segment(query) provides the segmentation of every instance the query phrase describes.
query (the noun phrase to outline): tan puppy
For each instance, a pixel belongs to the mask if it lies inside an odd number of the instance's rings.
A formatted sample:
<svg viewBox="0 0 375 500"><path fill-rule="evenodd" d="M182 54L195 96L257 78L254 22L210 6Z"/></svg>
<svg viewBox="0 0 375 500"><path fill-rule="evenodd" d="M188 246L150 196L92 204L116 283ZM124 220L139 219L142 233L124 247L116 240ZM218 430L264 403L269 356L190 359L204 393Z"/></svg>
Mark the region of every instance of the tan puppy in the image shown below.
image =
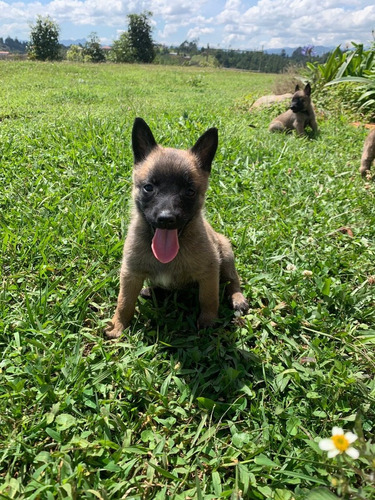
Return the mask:
<svg viewBox="0 0 375 500"><path fill-rule="evenodd" d="M219 281L227 283L227 290L233 309L245 313L248 309L248 303L241 292L239 280L235 267L233 252L230 243L223 235L216 233L205 219L202 211L212 162L218 145L218 133L216 128L209 129L201 136L193 147L187 151L161 147L157 144L149 127L143 119L135 118L132 134L132 144L134 156L133 187L133 208L131 221L124 246L122 266L120 273L120 289L116 311L106 331L107 337L117 338L129 325L134 313L136 301L146 279L156 286L169 289L178 289L197 283L199 287L200 314L197 327L202 328L212 325L217 317L219 304Z"/></svg>
<svg viewBox="0 0 375 500"><path fill-rule="evenodd" d="M290 107L287 111L283 113L274 119L269 126L269 130L273 132L284 132L296 130L297 135L301 136L304 135L306 126L310 126L315 134L318 130L315 114L311 101L311 85L308 83L303 90L300 90L298 85L296 86L294 95L293 95Z"/></svg>
<svg viewBox="0 0 375 500"><path fill-rule="evenodd" d="M361 159L361 165L359 170L363 177L365 177L367 171L370 171L372 162L375 158L375 129L373 129L368 135L364 142L363 151Z"/></svg>

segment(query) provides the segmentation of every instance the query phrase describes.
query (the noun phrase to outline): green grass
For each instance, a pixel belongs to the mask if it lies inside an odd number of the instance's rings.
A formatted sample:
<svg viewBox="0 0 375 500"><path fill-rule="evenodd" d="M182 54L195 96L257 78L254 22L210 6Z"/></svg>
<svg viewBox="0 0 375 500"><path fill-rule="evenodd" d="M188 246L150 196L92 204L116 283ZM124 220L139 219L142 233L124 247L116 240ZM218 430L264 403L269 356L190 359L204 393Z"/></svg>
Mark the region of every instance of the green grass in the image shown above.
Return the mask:
<svg viewBox="0 0 375 500"><path fill-rule="evenodd" d="M330 486L333 477L344 479L334 491L344 498L374 498L374 490L365 475L369 473L374 438L375 250L375 185L362 180L357 171L366 130L353 128L345 117L318 109L320 133L316 140L268 133L267 126L280 107L248 113L253 99L271 91L277 76L242 72L156 66L45 64L0 61L0 230L1 238L0 353L0 498L35 499L165 499L269 499L282 500L317 499L312 488ZM143 116L162 145L189 148L209 126L218 126L220 140L207 197L206 213L214 228L231 238L250 311L244 319L237 320L223 299L218 327L201 334L194 329L198 310L196 295L171 294L160 305L140 299L133 324L119 342L105 340L102 332L115 307L122 247L127 228L132 169L131 128L135 116ZM351 461L328 460L318 447L319 438L328 437L334 424L357 433L362 454L353 470Z"/></svg>

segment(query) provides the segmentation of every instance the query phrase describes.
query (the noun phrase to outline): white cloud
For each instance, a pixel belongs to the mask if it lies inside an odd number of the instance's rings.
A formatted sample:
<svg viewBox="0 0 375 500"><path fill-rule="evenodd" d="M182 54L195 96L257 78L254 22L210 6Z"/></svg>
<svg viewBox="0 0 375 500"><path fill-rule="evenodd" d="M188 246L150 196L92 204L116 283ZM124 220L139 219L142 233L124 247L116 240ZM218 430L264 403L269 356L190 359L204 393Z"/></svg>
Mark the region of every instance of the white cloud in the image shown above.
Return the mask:
<svg viewBox="0 0 375 500"><path fill-rule="evenodd" d="M224 43L240 44L246 40L246 47L251 48L261 45L265 47L276 47L305 45L312 42L318 45L334 45L342 43L351 37L359 37L363 42L370 40L372 27L375 26L375 6L366 1L348 2L336 2L332 0L327 0L319 3L308 0L295 0L291 2L284 0L261 0L254 6L244 10L238 0L229 0L224 9L217 17L217 22L223 24L225 35Z"/></svg>
<svg viewBox="0 0 375 500"><path fill-rule="evenodd" d="M147 9L153 12L154 40L169 44L179 44L186 40L199 39L199 44L224 47L245 48L301 46L309 44L333 46L352 40L367 43L372 39L371 32L375 27L375 8L373 0L322 0L316 3L309 0L203 0L198 4L189 0L152 0L147 2L142 0L53 0L42 4L39 0L9 1L0 1L0 36L5 37L9 35L21 39L28 39L30 24L34 22L37 15L50 16L62 27L61 39L86 37L89 31L96 31L100 37L110 40L117 38L119 33L127 27L127 15L131 13L140 13Z"/></svg>
<svg viewBox="0 0 375 500"><path fill-rule="evenodd" d="M202 35L210 35L214 32L214 28L204 27L198 27L198 26L189 30L187 34L187 40L189 40L200 39Z"/></svg>
<svg viewBox="0 0 375 500"><path fill-rule="evenodd" d="M106 0L105 2L97 0L87 0L83 2L78 0L53 0L48 6L48 11L51 17L58 21L84 25L89 25L106 24L110 26L118 25L120 22L125 23L127 11L123 6L123 2L119 0Z"/></svg>

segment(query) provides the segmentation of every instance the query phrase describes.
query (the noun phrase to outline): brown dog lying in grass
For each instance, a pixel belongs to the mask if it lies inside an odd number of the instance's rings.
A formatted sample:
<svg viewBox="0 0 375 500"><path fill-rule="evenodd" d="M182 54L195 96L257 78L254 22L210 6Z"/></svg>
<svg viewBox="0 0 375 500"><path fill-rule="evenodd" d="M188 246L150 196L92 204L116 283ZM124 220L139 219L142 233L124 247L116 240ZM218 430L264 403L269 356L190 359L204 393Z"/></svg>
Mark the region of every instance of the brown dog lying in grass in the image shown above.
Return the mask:
<svg viewBox="0 0 375 500"><path fill-rule="evenodd" d="M297 135L302 136L305 134L305 127L310 126L315 134L318 130L315 114L311 100L311 85L308 83L303 90L300 90L298 85L296 86L294 95L293 95L290 107L287 111L283 113L274 119L269 126L269 130L273 132L286 132L296 130Z"/></svg>
<svg viewBox="0 0 375 500"><path fill-rule="evenodd" d="M359 170L362 176L365 177L367 172L369 172L371 168L371 165L375 158L375 129L373 129L368 135L364 143L362 156L361 159L361 165Z"/></svg>

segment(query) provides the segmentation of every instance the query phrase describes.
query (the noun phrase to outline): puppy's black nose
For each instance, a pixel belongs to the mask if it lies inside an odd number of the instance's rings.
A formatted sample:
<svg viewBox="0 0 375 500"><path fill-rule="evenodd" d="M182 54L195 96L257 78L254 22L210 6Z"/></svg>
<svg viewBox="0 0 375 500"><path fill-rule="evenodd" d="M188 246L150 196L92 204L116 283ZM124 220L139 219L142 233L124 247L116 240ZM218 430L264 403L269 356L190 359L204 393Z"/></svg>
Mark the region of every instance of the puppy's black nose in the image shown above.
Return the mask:
<svg viewBox="0 0 375 500"><path fill-rule="evenodd" d="M158 228L165 229L173 229L176 223L176 217L173 213L168 210L162 210L159 214L156 221L157 223Z"/></svg>

